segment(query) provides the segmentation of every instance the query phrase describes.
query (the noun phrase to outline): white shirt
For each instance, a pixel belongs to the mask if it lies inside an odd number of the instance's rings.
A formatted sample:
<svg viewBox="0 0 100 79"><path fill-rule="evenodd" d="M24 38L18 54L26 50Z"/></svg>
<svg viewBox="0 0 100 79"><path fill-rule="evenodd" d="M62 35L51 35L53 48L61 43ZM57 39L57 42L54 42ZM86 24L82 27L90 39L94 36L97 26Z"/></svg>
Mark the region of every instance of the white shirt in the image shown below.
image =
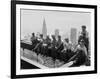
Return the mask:
<svg viewBox="0 0 100 79"><path fill-rule="evenodd" d="M79 44L76 49L77 50L83 50L84 51L86 56L87 56L87 51L85 46L81 47Z"/></svg>

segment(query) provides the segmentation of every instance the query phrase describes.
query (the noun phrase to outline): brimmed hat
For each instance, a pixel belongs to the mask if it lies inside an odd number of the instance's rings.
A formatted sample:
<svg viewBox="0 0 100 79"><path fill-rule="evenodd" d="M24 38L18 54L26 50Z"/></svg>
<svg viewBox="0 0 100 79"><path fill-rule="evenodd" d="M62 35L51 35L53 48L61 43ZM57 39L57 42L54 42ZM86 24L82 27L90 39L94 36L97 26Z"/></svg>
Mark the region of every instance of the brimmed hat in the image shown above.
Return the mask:
<svg viewBox="0 0 100 79"><path fill-rule="evenodd" d="M33 36L36 34L32 33Z"/></svg>
<svg viewBox="0 0 100 79"><path fill-rule="evenodd" d="M84 25L82 25L82 28L86 28L86 26Z"/></svg>
<svg viewBox="0 0 100 79"><path fill-rule="evenodd" d="M59 38L61 38L60 34L58 37Z"/></svg>
<svg viewBox="0 0 100 79"><path fill-rule="evenodd" d="M40 34L40 37L43 37L43 34Z"/></svg>
<svg viewBox="0 0 100 79"><path fill-rule="evenodd" d="M69 39L67 38L63 39L66 41L69 41Z"/></svg>

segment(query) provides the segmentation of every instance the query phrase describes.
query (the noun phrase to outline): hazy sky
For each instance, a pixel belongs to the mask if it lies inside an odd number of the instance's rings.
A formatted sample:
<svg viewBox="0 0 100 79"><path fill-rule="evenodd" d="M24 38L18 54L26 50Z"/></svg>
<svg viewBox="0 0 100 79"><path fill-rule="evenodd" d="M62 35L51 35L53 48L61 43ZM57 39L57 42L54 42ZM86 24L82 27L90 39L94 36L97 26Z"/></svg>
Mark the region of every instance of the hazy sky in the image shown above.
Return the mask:
<svg viewBox="0 0 100 79"><path fill-rule="evenodd" d="M43 11L37 10L23 10L22 8L21 13L21 35L24 35L29 34L33 32L35 33L40 32L41 34L43 25L43 20L45 19L47 30L48 34L54 34L55 29L59 29L60 30L60 34L63 36L65 36L65 35L69 37L70 33L70 29L73 27L77 29L77 33L78 32L81 30L81 26L84 25L88 26L87 27L88 32L90 32L90 25L91 27L90 23L91 25L90 21L91 21L90 13L75 12L71 12L65 11L67 12L55 11L47 11L41 10Z"/></svg>

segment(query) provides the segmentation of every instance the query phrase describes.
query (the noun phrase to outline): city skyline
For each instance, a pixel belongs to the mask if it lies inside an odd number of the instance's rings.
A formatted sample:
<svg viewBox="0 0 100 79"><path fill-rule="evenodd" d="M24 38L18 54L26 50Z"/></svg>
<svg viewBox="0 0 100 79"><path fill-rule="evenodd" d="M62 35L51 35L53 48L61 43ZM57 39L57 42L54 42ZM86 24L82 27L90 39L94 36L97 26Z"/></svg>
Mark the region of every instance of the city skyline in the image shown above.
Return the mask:
<svg viewBox="0 0 100 79"><path fill-rule="evenodd" d="M78 36L78 32L81 31L81 27L82 25L86 25L87 27L88 32L90 32L90 25L91 27L90 18L90 13L83 13L67 12L59 12L47 11L27 10L21 10L21 36L25 35L30 34L33 32L35 33L39 32L42 33L42 32L41 28L42 29L44 18L45 20L47 30L47 34L50 35L55 34L55 30L58 29L59 29L59 33L62 37L62 38L66 36L66 37L70 38L70 32L71 28L76 28L77 30L77 34Z"/></svg>

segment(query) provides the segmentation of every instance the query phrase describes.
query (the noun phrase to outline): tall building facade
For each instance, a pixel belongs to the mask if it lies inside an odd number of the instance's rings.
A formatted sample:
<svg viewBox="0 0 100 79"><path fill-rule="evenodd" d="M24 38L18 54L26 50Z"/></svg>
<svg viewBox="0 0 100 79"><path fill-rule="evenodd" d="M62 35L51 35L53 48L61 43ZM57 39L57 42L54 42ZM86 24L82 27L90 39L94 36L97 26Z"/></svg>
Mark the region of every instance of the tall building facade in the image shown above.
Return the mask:
<svg viewBox="0 0 100 79"><path fill-rule="evenodd" d="M59 34L59 29L55 29L55 34L56 40Z"/></svg>
<svg viewBox="0 0 100 79"><path fill-rule="evenodd" d="M75 45L77 41L77 29L75 28L71 28L70 39L72 44Z"/></svg>
<svg viewBox="0 0 100 79"><path fill-rule="evenodd" d="M47 35L47 29L45 20L44 18L42 30L43 38L45 39Z"/></svg>

